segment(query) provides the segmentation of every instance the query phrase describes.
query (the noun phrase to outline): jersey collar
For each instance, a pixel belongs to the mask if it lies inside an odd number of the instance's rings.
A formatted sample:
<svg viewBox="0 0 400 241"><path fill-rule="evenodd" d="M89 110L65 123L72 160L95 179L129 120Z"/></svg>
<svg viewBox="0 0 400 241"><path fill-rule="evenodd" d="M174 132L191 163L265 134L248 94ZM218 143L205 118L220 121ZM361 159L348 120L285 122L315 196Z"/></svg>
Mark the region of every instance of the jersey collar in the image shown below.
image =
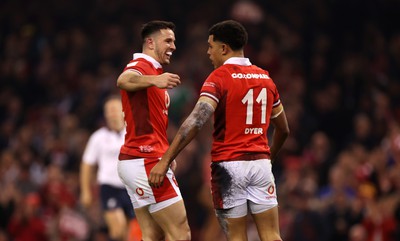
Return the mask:
<svg viewBox="0 0 400 241"><path fill-rule="evenodd" d="M133 59L136 59L141 58L145 59L151 63L152 63L153 66L157 69L162 68L161 64L152 57L146 54L142 53L136 53L134 54L133 55Z"/></svg>
<svg viewBox="0 0 400 241"><path fill-rule="evenodd" d="M228 59L224 62L224 66L226 64L233 64L245 66L249 66L252 65L249 59L248 58L240 57L232 57Z"/></svg>

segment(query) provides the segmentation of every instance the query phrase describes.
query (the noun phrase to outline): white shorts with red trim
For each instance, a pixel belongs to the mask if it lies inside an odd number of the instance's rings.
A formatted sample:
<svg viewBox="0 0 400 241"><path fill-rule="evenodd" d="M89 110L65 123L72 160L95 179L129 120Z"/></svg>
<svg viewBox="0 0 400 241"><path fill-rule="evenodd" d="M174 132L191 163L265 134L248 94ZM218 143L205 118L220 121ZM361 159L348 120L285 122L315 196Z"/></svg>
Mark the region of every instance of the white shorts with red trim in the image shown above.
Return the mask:
<svg viewBox="0 0 400 241"><path fill-rule="evenodd" d="M169 167L163 185L159 188L152 188L148 183L148 176L151 170L159 160L158 158L138 158L140 159L122 160L118 162L118 174L125 186L130 197L134 209L150 205L149 209L151 213L164 208L182 199L182 197L176 180L172 170Z"/></svg>
<svg viewBox="0 0 400 241"><path fill-rule="evenodd" d="M272 207L278 205L274 179L271 162L269 159L260 159L256 160L213 162L211 165L212 173L211 182L211 186L214 205L215 209L226 209L236 207L247 203L248 199L256 204L265 205Z"/></svg>

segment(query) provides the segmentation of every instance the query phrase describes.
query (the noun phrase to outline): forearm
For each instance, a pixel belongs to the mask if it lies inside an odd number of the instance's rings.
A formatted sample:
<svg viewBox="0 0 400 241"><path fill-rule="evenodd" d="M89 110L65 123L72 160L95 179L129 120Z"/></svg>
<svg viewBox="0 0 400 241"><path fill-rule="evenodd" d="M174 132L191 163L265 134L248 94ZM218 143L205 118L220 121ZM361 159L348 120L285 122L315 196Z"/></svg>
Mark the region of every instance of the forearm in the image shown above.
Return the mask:
<svg viewBox="0 0 400 241"><path fill-rule="evenodd" d="M274 160L279 152L284 143L287 138L289 133L287 132L283 132L275 129L273 133L272 140L272 144L270 149L271 155L270 153L271 160Z"/></svg>
<svg viewBox="0 0 400 241"><path fill-rule="evenodd" d="M184 122L178 131L178 132L171 144L170 147L163 157L169 164L173 161L180 152L194 138L210 117L213 114L214 110L213 106L208 103L202 102L198 102L192 112L189 116Z"/></svg>
<svg viewBox="0 0 400 241"><path fill-rule="evenodd" d="M191 142L197 134L199 130L200 129L197 129L195 125L190 124L185 122L181 127L175 137L166 153L164 154L163 159L170 165L171 163L182 150L183 149Z"/></svg>
<svg viewBox="0 0 400 241"><path fill-rule="evenodd" d="M272 144L270 149L271 153L271 159L273 162L284 143L288 136L290 132L289 127L284 109L283 110L283 105L281 105L274 109L274 111L279 113L271 120L272 125L274 126L274 130L272 138Z"/></svg>

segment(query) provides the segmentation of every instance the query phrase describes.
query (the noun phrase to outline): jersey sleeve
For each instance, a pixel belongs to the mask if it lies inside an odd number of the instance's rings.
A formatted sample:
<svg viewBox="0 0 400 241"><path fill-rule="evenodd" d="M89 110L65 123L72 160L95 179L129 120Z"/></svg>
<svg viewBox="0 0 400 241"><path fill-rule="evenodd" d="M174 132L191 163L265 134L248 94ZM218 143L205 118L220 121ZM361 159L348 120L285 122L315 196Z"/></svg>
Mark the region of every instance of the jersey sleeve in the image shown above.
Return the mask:
<svg viewBox="0 0 400 241"><path fill-rule="evenodd" d="M92 165L96 164L98 160L98 151L97 149L99 148L98 141L99 137L98 133L95 132L95 133L90 136L90 137L83 153L82 159L84 163L86 163Z"/></svg>
<svg viewBox="0 0 400 241"><path fill-rule="evenodd" d="M273 91L274 95L273 107L271 108L275 108L277 107L281 104L280 97L279 93L274 83L274 87Z"/></svg>
<svg viewBox="0 0 400 241"><path fill-rule="evenodd" d="M205 96L210 98L219 103L223 93L222 92L222 74L217 70L210 74L204 83L202 87L200 92L200 96Z"/></svg>
<svg viewBox="0 0 400 241"><path fill-rule="evenodd" d="M143 61L135 60L131 60L126 66L124 70L124 72L127 71L134 71L141 75L143 75L148 72L149 67L148 63L147 63Z"/></svg>
<svg viewBox="0 0 400 241"><path fill-rule="evenodd" d="M281 102L280 101L280 96L278 91L276 85L272 79L270 78L271 83L270 87L271 91L272 92L274 97L273 101L273 105L272 107L273 109L280 106ZM264 70L265 74L268 76L270 76L268 71Z"/></svg>
<svg viewBox="0 0 400 241"><path fill-rule="evenodd" d="M280 96L276 86L274 82L271 79L272 85L271 91L273 94L273 100L272 111L270 119L273 119L280 115L281 112L282 114L283 108L281 104L280 97Z"/></svg>

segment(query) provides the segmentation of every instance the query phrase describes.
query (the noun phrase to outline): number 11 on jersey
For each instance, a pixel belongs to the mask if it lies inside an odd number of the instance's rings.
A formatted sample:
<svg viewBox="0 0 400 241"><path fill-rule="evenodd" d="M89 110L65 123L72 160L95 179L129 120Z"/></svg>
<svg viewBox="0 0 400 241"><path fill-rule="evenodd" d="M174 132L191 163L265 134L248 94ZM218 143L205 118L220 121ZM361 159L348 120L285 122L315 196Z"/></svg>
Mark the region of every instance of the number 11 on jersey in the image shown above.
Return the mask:
<svg viewBox="0 0 400 241"><path fill-rule="evenodd" d="M253 113L254 93L254 89L249 89L249 90L242 100L242 103L245 104L247 103L247 107L246 112L247 110L246 120L246 124L250 125L253 124ZM265 124L266 122L266 114L267 96L267 92L266 88L262 88L258 96L255 101L260 104L261 104L261 124Z"/></svg>

